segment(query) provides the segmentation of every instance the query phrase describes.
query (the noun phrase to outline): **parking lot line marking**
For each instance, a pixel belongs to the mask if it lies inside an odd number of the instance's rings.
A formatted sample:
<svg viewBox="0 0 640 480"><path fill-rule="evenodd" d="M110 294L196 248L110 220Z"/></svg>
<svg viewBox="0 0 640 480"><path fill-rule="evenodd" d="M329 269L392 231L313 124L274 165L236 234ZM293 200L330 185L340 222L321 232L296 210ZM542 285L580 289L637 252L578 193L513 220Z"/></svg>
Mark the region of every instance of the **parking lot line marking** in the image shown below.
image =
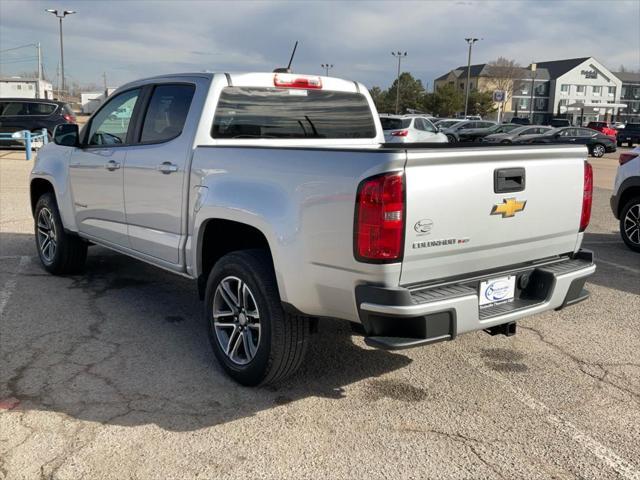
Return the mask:
<svg viewBox="0 0 640 480"><path fill-rule="evenodd" d="M636 269L628 266L619 264L614 262L607 261L597 258L595 261L596 265L599 264L603 264L614 267L634 273L639 274L640 274L640 269Z"/></svg>
<svg viewBox="0 0 640 480"><path fill-rule="evenodd" d="M5 308L11 296L17 285L17 281L18 275L27 264L31 258L28 256L19 256L20 260L16 269L9 277L5 283L0 291L0 317L2 317Z"/></svg>
<svg viewBox="0 0 640 480"><path fill-rule="evenodd" d="M635 466L618 455L612 450L582 431L572 423L556 414L548 406L517 387L502 375L496 372L487 370L484 366L471 359L466 359L472 366L483 374L499 382L516 397L518 401L541 415L546 421L554 426L561 432L571 437L576 443L599 459L624 478L631 480L640 480L640 471Z"/></svg>
<svg viewBox="0 0 640 480"><path fill-rule="evenodd" d="M583 244L586 245L603 245L620 244L622 243L618 240L602 240L598 241L584 241Z"/></svg>

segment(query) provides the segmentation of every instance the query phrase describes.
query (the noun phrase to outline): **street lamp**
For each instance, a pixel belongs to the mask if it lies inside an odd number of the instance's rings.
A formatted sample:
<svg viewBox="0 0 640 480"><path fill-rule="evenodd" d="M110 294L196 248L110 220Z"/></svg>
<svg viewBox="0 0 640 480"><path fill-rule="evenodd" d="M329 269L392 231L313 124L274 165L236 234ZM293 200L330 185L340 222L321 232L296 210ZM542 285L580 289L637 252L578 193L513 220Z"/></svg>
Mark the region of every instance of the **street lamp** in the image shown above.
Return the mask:
<svg viewBox="0 0 640 480"><path fill-rule="evenodd" d="M467 79L465 87L465 103L464 114L466 119L468 111L468 102L470 87L470 71L471 59L472 47L474 43L481 39L475 38L465 38L465 41L469 44L468 51Z"/></svg>
<svg viewBox="0 0 640 480"><path fill-rule="evenodd" d="M531 124L533 124L534 102L534 93L536 73L537 69L537 65L536 63L532 63L530 67L531 69L531 77L532 81L531 84L530 107L529 119Z"/></svg>
<svg viewBox="0 0 640 480"><path fill-rule="evenodd" d="M67 15L75 14L76 12L72 10L59 11L55 9L46 9L46 11L55 15L59 20L60 49L61 63L61 80L62 92L65 92L65 81L64 64L63 41L63 37L62 22L63 18Z"/></svg>
<svg viewBox="0 0 640 480"><path fill-rule="evenodd" d="M325 69L326 75L327 76L329 76L329 69L333 68L335 66L332 64L321 64L321 67Z"/></svg>
<svg viewBox="0 0 640 480"><path fill-rule="evenodd" d="M401 62L402 58L407 56L407 52L396 51L398 52L391 52L392 56L396 57L398 60L397 79L397 83L396 102L395 113L398 114L399 108L399 102L400 84Z"/></svg>

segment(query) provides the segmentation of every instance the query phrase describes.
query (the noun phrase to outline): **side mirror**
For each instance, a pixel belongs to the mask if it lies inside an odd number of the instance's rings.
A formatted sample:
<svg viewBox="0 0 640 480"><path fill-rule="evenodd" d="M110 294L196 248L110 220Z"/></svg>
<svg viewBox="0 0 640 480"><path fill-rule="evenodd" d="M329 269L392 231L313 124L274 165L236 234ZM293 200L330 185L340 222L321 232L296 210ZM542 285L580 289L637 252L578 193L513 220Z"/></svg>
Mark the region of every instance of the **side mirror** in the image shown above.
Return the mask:
<svg viewBox="0 0 640 480"><path fill-rule="evenodd" d="M53 137L53 142L58 145L72 147L78 147L80 142L79 128L77 124L61 124L56 126L54 130Z"/></svg>

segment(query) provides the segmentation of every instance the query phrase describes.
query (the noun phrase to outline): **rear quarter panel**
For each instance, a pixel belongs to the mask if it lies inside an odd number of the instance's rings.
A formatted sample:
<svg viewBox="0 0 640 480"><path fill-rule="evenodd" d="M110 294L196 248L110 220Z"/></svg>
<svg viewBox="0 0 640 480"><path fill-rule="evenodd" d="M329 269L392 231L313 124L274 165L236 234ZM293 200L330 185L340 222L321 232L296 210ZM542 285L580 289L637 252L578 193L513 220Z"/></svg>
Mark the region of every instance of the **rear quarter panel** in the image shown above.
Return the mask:
<svg viewBox="0 0 640 480"><path fill-rule="evenodd" d="M207 188L202 207L192 216L189 230L193 236L189 243L195 246L191 253L196 276L201 272L200 245L204 224L208 219L217 218L241 222L259 229L267 238L272 253L281 299L308 315L329 316L358 321L353 289L358 284L367 282L397 287L400 275L400 264L374 265L356 262L353 252L353 227L356 192L361 180L378 173L403 169L406 156L404 152L393 153L373 150L359 150L226 147L197 147L193 156L191 179L192 193L203 186ZM196 195L191 194L190 211L195 211Z"/></svg>

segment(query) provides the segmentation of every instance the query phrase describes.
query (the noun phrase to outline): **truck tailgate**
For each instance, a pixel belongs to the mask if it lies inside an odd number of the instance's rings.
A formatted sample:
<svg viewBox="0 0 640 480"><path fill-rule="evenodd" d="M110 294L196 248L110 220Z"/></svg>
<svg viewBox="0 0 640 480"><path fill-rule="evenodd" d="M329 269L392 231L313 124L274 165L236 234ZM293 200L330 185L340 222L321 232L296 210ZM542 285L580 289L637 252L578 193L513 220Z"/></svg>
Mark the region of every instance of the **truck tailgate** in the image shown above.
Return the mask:
<svg viewBox="0 0 640 480"><path fill-rule="evenodd" d="M587 151L585 147L565 146L514 147L408 150L406 168L406 228L404 256L400 281L402 285L419 284L547 258L577 250L583 193L584 167ZM524 175L522 188L517 186L520 174Z"/></svg>

